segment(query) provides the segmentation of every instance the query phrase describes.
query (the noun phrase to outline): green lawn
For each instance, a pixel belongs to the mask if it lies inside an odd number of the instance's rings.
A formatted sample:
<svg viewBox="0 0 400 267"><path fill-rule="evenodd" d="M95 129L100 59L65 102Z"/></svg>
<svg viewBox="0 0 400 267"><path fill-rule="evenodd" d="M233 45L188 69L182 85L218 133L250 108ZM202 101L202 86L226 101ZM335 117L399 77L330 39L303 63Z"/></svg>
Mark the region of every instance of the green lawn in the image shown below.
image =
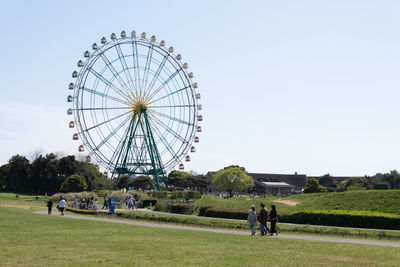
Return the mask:
<svg viewBox="0 0 400 267"><path fill-rule="evenodd" d="M178 230L157 229L127 225L77 220L33 214L31 208L24 206L10 207L11 201L7 201L7 206L1 205L6 202L0 199L0 265L40 266L47 265L78 266L86 266L103 264L108 266L115 265L160 266L264 266L268 265L277 266L303 266L318 265L351 266L398 266L400 262L400 249L362 245L325 243L321 242L264 238ZM34 210L39 205L33 204Z"/></svg>
<svg viewBox="0 0 400 267"><path fill-rule="evenodd" d="M387 213L400 214L400 190L364 190L362 191L354 191L312 194L305 194L297 195L281 198L281 200L288 200L297 202L298 204L294 206L290 206L285 204L274 202L280 198L274 197L257 198L241 197L235 197L227 199L222 199L216 196L210 195L203 195L201 199L197 200L193 205L202 206L209 206L219 208L231 208L247 210L254 204L258 210L260 202L265 203L268 208L273 204L277 206L278 213L289 213L301 210L346 210L375 211Z"/></svg>

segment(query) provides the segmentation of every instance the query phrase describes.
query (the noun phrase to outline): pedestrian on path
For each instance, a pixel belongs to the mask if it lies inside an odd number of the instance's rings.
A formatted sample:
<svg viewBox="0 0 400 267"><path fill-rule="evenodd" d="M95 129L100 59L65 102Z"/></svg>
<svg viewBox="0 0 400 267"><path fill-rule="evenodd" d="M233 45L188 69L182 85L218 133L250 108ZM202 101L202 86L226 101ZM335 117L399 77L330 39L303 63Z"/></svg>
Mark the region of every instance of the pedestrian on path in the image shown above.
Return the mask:
<svg viewBox="0 0 400 267"><path fill-rule="evenodd" d="M268 213L265 207L265 205L264 203L260 203L261 208L260 212L258 216L258 220L260 224L261 233L260 234L261 236L265 236L267 233L267 229L269 230L267 226Z"/></svg>
<svg viewBox="0 0 400 267"><path fill-rule="evenodd" d="M270 236L272 236L274 232L277 236L278 234L278 233L276 229L276 224L278 221L278 217L275 205L271 205L270 217L271 225Z"/></svg>
<svg viewBox="0 0 400 267"><path fill-rule="evenodd" d="M51 215L52 213L53 201L52 203L51 197L47 203L48 211L48 215Z"/></svg>
<svg viewBox="0 0 400 267"><path fill-rule="evenodd" d="M251 231L252 231L252 236L255 235L255 231L254 228L255 224L257 221L257 215L255 210L255 206L253 205L252 204L250 211L249 209L249 214L247 220L249 222Z"/></svg>
<svg viewBox="0 0 400 267"><path fill-rule="evenodd" d="M61 215L64 215L64 210L66 206L66 203L63 196L61 196L60 199L59 205L59 209L61 213Z"/></svg>

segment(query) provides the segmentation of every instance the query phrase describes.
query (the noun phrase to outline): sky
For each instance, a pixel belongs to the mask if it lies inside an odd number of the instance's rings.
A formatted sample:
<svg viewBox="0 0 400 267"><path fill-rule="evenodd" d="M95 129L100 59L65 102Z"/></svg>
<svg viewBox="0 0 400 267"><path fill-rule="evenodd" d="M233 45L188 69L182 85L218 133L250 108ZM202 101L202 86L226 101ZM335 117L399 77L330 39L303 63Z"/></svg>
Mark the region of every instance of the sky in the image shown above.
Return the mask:
<svg viewBox="0 0 400 267"><path fill-rule="evenodd" d="M65 101L68 94L67 85L72 81L71 74L85 50L90 50L91 44L114 32L137 30L164 40L182 54L195 75L202 97L203 130L196 152L184 169L204 173L234 164L241 165L251 172L321 175L352 176L371 175L400 168L400 107L399 103L400 95L400 2L387 0L373 1L364 0L220 1L42 1L27 1L2 1L0 12L0 68L1 86L0 109L0 165L5 164L15 154L30 156L36 152L44 153L57 152L61 155L78 154L77 143L72 140L66 110L71 106Z"/></svg>

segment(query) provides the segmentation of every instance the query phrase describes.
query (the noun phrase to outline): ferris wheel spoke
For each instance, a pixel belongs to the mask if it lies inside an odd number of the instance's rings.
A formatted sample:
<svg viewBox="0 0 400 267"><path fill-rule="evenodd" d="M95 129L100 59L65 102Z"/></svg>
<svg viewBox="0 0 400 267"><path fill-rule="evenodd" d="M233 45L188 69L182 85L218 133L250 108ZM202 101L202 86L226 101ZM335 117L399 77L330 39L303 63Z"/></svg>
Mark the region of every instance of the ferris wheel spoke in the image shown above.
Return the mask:
<svg viewBox="0 0 400 267"><path fill-rule="evenodd" d="M197 105L165 105L163 106L148 106L148 108L181 108L190 107L194 107Z"/></svg>
<svg viewBox="0 0 400 267"><path fill-rule="evenodd" d="M136 92L137 90L137 89L133 83L133 80L130 73L129 68L126 61L123 53L121 48L119 44L115 46L117 52L119 56L120 61L124 71L125 77L128 82L129 85L131 89L130 90L132 93L132 88L134 88Z"/></svg>
<svg viewBox="0 0 400 267"><path fill-rule="evenodd" d="M124 88L126 93L130 92L131 91L129 88L120 76L117 71L107 57L104 53L100 54L100 55L102 59L106 65L107 68L109 69L113 76L118 82L122 88Z"/></svg>
<svg viewBox="0 0 400 267"><path fill-rule="evenodd" d="M132 42L133 63L135 75L135 84L137 79L138 83L137 88L141 89L140 79L139 62L139 56L137 46L137 42L136 41Z"/></svg>
<svg viewBox="0 0 400 267"><path fill-rule="evenodd" d="M167 131L178 139L183 143L187 143L187 141L180 135L173 130L160 120L158 118L154 117L151 118L156 122L156 123Z"/></svg>
<svg viewBox="0 0 400 267"><path fill-rule="evenodd" d="M154 113L160 116L168 119L173 120L180 123L190 126L194 126L194 123L191 123L181 119L179 119L175 117L159 112L154 110L152 110L152 113Z"/></svg>
<svg viewBox="0 0 400 267"><path fill-rule="evenodd" d="M112 82L111 82L100 74L91 68L89 70L90 74L91 73L95 76L101 81L108 86L112 88L119 94L124 98L128 98L128 94L127 96L126 92L121 91L119 88L112 84Z"/></svg>
<svg viewBox="0 0 400 267"><path fill-rule="evenodd" d="M122 127L123 126L127 123L130 118L131 120L131 116L128 116L125 120L116 127L107 137L103 139L101 143L96 146L93 150L95 151L97 150L106 143L107 143L109 139L117 133Z"/></svg>
<svg viewBox="0 0 400 267"><path fill-rule="evenodd" d="M144 89L146 90L145 91L149 90L149 94L150 92L161 72L170 54L168 53L163 59L159 65L158 66L157 70L154 75L148 87Z"/></svg>
<svg viewBox="0 0 400 267"><path fill-rule="evenodd" d="M149 104L151 104L156 103L156 102L166 98L170 96L185 90L189 88L190 88L190 86L186 86L186 87L179 89L173 92L163 96L155 100L149 102Z"/></svg>
<svg viewBox="0 0 400 267"><path fill-rule="evenodd" d="M163 89L166 85L167 84L183 69L181 68L178 69L163 82L153 93L152 92L149 98L151 99L153 97Z"/></svg>
<svg viewBox="0 0 400 267"><path fill-rule="evenodd" d="M147 85L148 78L150 67L152 60L153 49L154 45L150 45L152 46L149 46L147 55L146 60L146 62L143 77L143 81L142 85L143 91L146 89Z"/></svg>
<svg viewBox="0 0 400 267"><path fill-rule="evenodd" d="M91 89L84 87L79 88L89 93L97 95L108 99L113 100L122 104L128 105L128 102L125 101L115 97L99 92L92 89Z"/></svg>
<svg viewBox="0 0 400 267"><path fill-rule="evenodd" d="M80 108L76 110L80 110L83 111L92 110L119 110L123 109L121 110L131 109L131 108L127 106L128 107L107 107L91 108Z"/></svg>
<svg viewBox="0 0 400 267"><path fill-rule="evenodd" d="M128 111L124 113L110 119L101 123L95 125L82 131L82 133L85 132L87 132L91 130L107 123L111 123L110 122L115 120L126 115L130 113L132 111Z"/></svg>
<svg viewBox="0 0 400 267"><path fill-rule="evenodd" d="M177 154L173 149L169 143L162 134L156 126L154 122L150 122L150 128L152 124L153 125L152 129L160 139L164 145L173 157L178 159L179 158Z"/></svg>

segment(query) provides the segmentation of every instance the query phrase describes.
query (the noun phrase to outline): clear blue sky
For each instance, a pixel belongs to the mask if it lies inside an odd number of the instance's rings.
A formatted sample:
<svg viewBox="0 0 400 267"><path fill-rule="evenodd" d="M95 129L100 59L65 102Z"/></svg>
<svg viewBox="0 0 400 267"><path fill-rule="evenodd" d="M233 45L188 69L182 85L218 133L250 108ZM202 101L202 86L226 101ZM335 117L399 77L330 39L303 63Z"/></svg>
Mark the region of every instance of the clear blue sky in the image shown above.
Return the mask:
<svg viewBox="0 0 400 267"><path fill-rule="evenodd" d="M203 173L237 163L252 172L288 173L300 172L310 175L368 175L400 168L400 74L400 2L383 0L293 1L171 1L4 1L0 10L1 40L0 59L1 86L0 111L0 164L6 163L11 156L17 154L27 155L40 149L43 153L61 151L65 154L77 154L77 143L72 141L66 111L69 106L66 100L71 74L84 51L101 38L122 30L142 32L164 39L183 55L196 77L202 97L204 123L197 151L187 169Z"/></svg>

